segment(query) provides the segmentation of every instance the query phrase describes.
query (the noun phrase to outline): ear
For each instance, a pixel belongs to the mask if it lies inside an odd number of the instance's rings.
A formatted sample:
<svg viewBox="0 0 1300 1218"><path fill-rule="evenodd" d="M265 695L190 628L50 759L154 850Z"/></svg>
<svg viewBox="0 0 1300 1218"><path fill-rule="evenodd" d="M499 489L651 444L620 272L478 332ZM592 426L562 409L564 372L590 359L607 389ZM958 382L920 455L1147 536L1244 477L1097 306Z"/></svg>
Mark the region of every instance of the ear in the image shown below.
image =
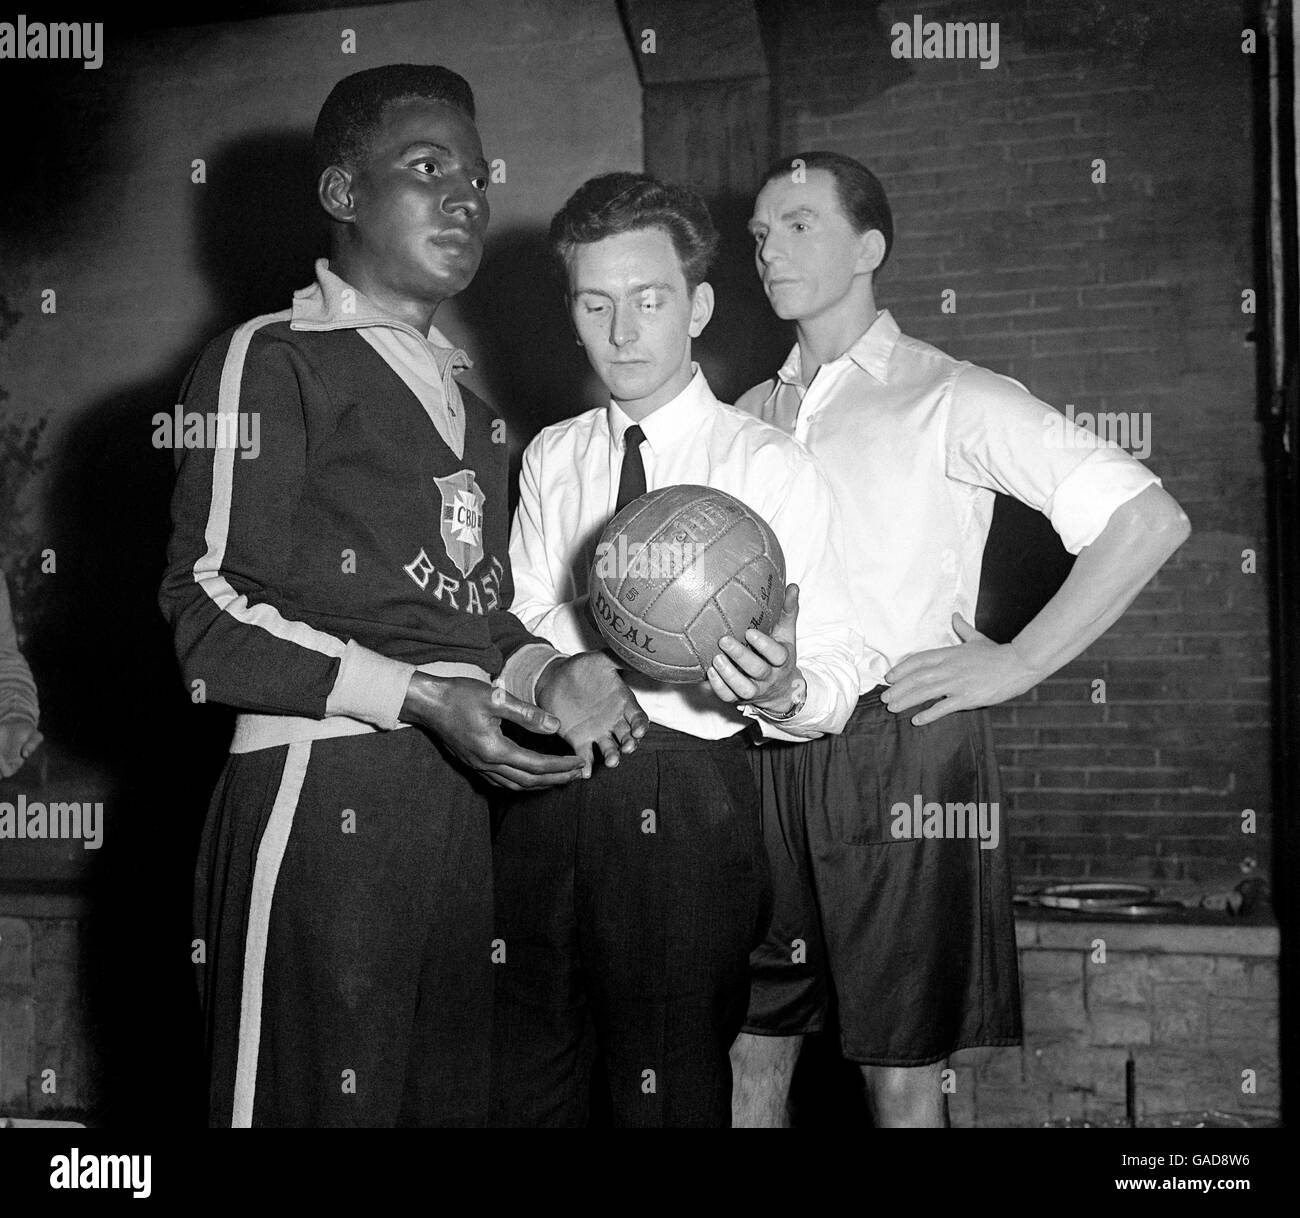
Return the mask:
<svg viewBox="0 0 1300 1218"><path fill-rule="evenodd" d="M885 259L886 247L884 235L878 229L869 229L861 235L857 263L855 269L858 273L873 273Z"/></svg>
<svg viewBox="0 0 1300 1218"><path fill-rule="evenodd" d="M320 176L317 187L318 201L331 219L343 223L354 223L356 212L352 189L352 174L347 170L335 164L326 168Z"/></svg>
<svg viewBox="0 0 1300 1218"><path fill-rule="evenodd" d="M713 314L715 300L712 286L705 281L696 287L692 299L691 318L688 332L692 339L697 338L704 330Z"/></svg>

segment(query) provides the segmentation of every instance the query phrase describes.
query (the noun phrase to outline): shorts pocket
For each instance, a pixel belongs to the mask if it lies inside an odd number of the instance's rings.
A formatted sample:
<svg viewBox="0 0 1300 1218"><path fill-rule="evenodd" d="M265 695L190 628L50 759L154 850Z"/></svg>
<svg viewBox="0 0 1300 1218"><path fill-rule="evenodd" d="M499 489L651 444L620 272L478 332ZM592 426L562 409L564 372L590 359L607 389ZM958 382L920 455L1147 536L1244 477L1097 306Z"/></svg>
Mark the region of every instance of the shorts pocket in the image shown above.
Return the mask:
<svg viewBox="0 0 1300 1218"><path fill-rule="evenodd" d="M936 802L975 799L976 778L972 772L969 727L964 714L955 714L918 729L908 719L882 709L880 715L851 735L839 737L819 777L821 790L809 796L825 803L827 826L831 840L846 845L868 844L905 846L917 840L917 823Z"/></svg>

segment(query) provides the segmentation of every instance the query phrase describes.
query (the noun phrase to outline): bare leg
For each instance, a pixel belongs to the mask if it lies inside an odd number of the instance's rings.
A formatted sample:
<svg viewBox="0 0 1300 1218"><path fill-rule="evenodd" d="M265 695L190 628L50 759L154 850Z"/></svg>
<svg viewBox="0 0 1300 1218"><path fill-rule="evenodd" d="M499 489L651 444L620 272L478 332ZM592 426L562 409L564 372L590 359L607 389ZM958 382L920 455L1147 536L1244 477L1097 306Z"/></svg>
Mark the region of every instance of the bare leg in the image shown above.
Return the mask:
<svg viewBox="0 0 1300 1218"><path fill-rule="evenodd" d="M788 1101L792 1077L803 1040L802 1036L758 1036L741 1032L730 1051L733 1079L732 1128L784 1128L789 1126Z"/></svg>
<svg viewBox="0 0 1300 1218"><path fill-rule="evenodd" d="M946 1127L948 1123L946 1095L941 1091L942 1073L948 1066L945 1060L924 1066L910 1067L861 1066L874 1123L878 1128L901 1127Z"/></svg>

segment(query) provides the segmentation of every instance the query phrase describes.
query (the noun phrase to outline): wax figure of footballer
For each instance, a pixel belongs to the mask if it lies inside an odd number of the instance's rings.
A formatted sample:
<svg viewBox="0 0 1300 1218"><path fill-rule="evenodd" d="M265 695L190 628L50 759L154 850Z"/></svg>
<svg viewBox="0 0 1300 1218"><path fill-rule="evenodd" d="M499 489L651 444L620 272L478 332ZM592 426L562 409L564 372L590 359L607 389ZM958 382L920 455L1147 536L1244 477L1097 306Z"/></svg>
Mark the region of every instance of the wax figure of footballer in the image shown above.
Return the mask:
<svg viewBox="0 0 1300 1218"><path fill-rule="evenodd" d="M897 803L996 804L1000 798L986 708L1028 690L1081 652L1113 622L1190 532L1186 517L1155 476L1122 450L1099 444L1013 380L950 356L901 332L890 313L877 307L873 283L893 244L892 218L884 190L866 166L836 153L809 152L773 165L756 199L751 220L757 270L775 314L795 323L796 343L776 377L746 393L737 405L795 436L819 458L834 488L844 523L850 586L866 644L859 661L862 698L842 734L793 749L771 744L761 752L765 836L773 867L775 909L767 942L755 954L751 1011L735 1048L737 1125L783 1124L790 1078L804 1035L823 1028L828 986L835 987L843 1055L860 1065L877 1125L937 1126L947 1123L940 1076L949 1054L964 1047L1017 1044L1021 1032L1006 834L997 849L982 849L978 836L899 838L891 811ZM1045 513L1077 561L1058 593L1008 645L996 645L972 626L995 491L1002 491ZM792 940L805 941L807 962L791 957Z"/></svg>
<svg viewBox="0 0 1300 1218"><path fill-rule="evenodd" d="M172 625L185 680L242 712L204 831L195 913L207 956L199 971L208 1025L213 1125L483 1125L487 1116L493 904L486 783L514 790L560 785L590 773L593 741L609 760L634 747L645 718L603 654L563 658L510 615L506 449L493 434L493 413L454 378L469 362L432 324L438 306L467 286L479 265L488 218L487 173L468 83L441 66L388 65L348 76L329 93L315 128L319 199L330 224L331 254L285 312L257 318L214 340L195 364L183 392L188 411L260 414L261 453L246 461L232 449L184 452L173 501L174 526L160 602ZM560 732L576 753L554 757L506 739L503 721L543 734Z"/></svg>
<svg viewBox="0 0 1300 1218"><path fill-rule="evenodd" d="M587 608L587 582L601 531L618 509L648 490L679 484L709 485L737 496L770 522L783 547L789 581L782 614L769 636L754 630L720 643L725 653L698 685L666 685L627 670L624 675L653 724L634 755L579 788L511 798L494 842L500 937L507 957L498 967L492 1114L503 1125L582 1125L586 1120L594 1051L598 1046L614 1124L622 1127L730 1125L730 1050L749 998L748 955L765 930L770 889L745 741L746 713L772 734L796 739L839 730L857 699L857 644L831 492L815 462L788 436L716 400L692 356L692 343L710 320L714 295L705 277L718 239L705 205L692 191L641 174L613 173L585 182L555 217L550 232L578 339L611 398L609 404L544 429L525 451L511 548L520 620L561 649L582 649L600 640Z"/></svg>

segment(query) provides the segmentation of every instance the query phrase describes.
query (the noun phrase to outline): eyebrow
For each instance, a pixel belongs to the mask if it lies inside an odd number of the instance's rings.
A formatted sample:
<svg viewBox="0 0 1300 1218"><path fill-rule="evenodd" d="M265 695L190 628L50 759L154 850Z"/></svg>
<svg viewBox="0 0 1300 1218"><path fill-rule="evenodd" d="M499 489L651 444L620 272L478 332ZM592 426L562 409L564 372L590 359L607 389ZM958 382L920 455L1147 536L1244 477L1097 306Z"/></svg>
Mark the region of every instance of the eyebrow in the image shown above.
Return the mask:
<svg viewBox="0 0 1300 1218"><path fill-rule="evenodd" d="M800 218L816 218L819 214L816 209L807 205L800 205L781 214L778 219L782 221L788 221ZM751 218L747 226L751 232L757 227L762 226L762 222L755 218Z"/></svg>
<svg viewBox="0 0 1300 1218"><path fill-rule="evenodd" d="M399 155L404 159L419 149L432 149L451 157L456 155L453 150L446 146L430 140L417 140L406 146ZM479 157L474 160L473 164L488 169L489 165L485 158Z"/></svg>
<svg viewBox="0 0 1300 1218"><path fill-rule="evenodd" d="M657 290L669 292L674 291L673 284L666 282L650 282L633 285L628 291L629 296L649 290ZM602 289L591 287L579 287L574 290L573 295L597 295L612 298L611 294Z"/></svg>

